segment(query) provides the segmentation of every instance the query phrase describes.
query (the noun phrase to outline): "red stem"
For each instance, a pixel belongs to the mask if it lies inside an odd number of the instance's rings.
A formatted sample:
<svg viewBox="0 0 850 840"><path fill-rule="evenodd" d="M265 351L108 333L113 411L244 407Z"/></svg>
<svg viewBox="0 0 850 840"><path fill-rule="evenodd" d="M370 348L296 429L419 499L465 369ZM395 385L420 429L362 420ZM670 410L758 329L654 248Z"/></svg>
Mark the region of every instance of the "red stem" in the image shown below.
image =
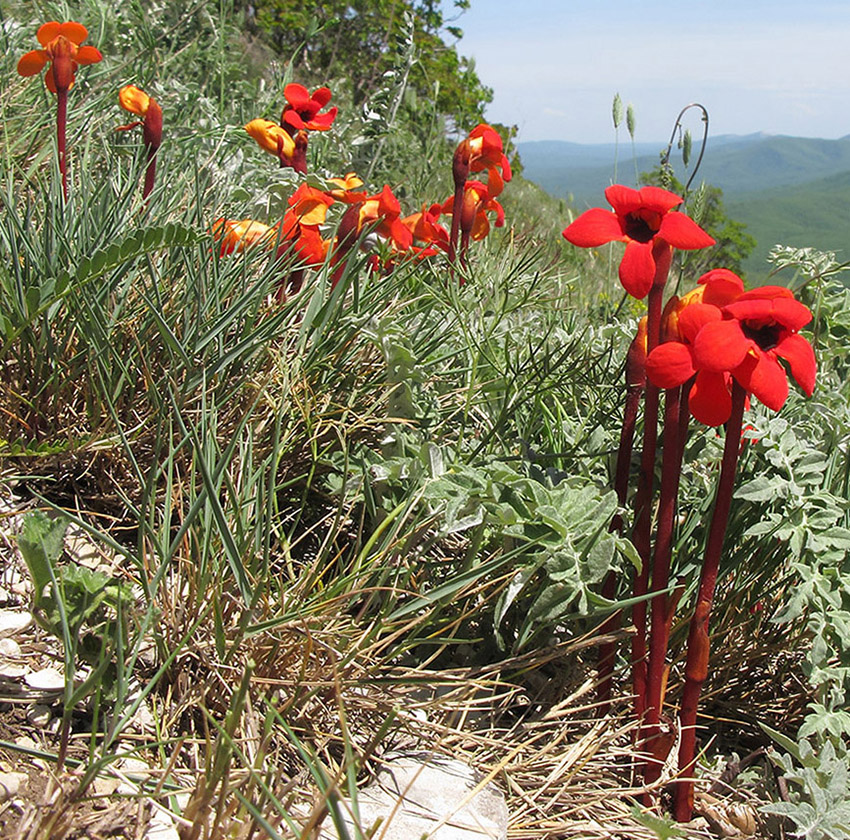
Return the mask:
<svg viewBox="0 0 850 840"><path fill-rule="evenodd" d="M661 755L669 747L659 740L667 648L668 648L672 601L664 591L668 587L671 558L674 519L681 467L680 422L680 409L682 386L665 391L664 439L662 470L656 538L652 574L652 591L660 593L651 600L651 625L649 643L650 649L647 676L646 747L651 756L646 766L645 781L648 785L657 780L666 755Z"/></svg>
<svg viewBox="0 0 850 840"><path fill-rule="evenodd" d="M461 182L460 184L456 184L452 208L452 220L450 232L448 256L451 264L455 266L460 229L460 215L462 210L465 182Z"/></svg>
<svg viewBox="0 0 850 840"><path fill-rule="evenodd" d="M154 187L156 172L156 163L157 149L148 146L147 153L147 164L142 199L147 200Z"/></svg>
<svg viewBox="0 0 850 840"><path fill-rule="evenodd" d="M727 423L725 445L717 487L714 509L705 551L695 611L690 624L685 672L685 683L680 714L682 735L679 752L679 768L680 780L676 782L674 813L678 821L687 823L692 817L694 789L692 778L695 766L697 706L702 686L707 676L710 644L708 635L710 610L713 599L732 498L739 450L746 393L743 387L733 380L731 417Z"/></svg>
<svg viewBox="0 0 850 840"><path fill-rule="evenodd" d="M63 195L67 202L68 196L66 152L67 97L68 92L65 88L58 87L56 92L57 98L57 139L58 161L62 181Z"/></svg>
<svg viewBox="0 0 850 840"><path fill-rule="evenodd" d="M636 518L632 540L641 559L642 568L635 578L633 591L634 597L641 597L647 593L651 552L651 520L655 462L656 456L659 389L647 381L645 396L643 447L639 482L635 500ZM661 240L656 240L652 251L656 264L656 274L648 297L647 355L656 347L659 341L664 286L669 272L672 255L671 247ZM646 602L642 601L633 607L632 616L636 631L632 641L632 675L636 719L642 721L646 708L646 651Z"/></svg>

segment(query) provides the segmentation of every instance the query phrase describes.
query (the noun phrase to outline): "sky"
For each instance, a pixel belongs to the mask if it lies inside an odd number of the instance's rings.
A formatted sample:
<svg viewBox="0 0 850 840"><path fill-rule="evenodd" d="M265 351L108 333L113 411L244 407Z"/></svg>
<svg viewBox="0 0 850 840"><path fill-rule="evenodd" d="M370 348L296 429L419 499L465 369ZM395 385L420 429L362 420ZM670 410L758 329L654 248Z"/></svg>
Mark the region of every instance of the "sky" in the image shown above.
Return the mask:
<svg viewBox="0 0 850 840"><path fill-rule="evenodd" d="M611 110L615 93L634 106L637 142L668 141L678 112L691 101L701 102L710 113L710 135L764 133L835 139L850 133L850 1L838 0L583 0L471 0L471 7L454 22L465 32L457 47L461 54L474 59L479 79L494 90L494 100L486 109L487 120L519 126L519 141L562 140L584 143L613 142L615 138ZM698 138L702 126L694 110L687 125ZM444 0L446 18L454 17L451 0ZM620 130L620 141L629 139L624 126Z"/></svg>

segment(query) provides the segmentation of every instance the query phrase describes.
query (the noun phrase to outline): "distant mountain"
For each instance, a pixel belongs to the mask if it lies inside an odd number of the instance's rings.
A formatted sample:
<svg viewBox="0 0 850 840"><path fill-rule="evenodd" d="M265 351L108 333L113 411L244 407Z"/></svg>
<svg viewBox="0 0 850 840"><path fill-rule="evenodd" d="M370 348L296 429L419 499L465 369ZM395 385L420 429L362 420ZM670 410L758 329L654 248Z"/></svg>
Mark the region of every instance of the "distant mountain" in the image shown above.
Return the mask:
<svg viewBox="0 0 850 840"><path fill-rule="evenodd" d="M704 181L723 190L726 209L731 217L744 223L759 243L755 253L747 262L748 273L763 277L768 268L763 261L771 247L777 243L840 251L850 259L850 135L834 140L758 134L742 136L728 135L710 138L696 182ZM603 191L614 179L615 145L611 144L587 145L556 141L541 141L518 144L525 175L552 195L571 199L578 210L591 206L606 206ZM634 186L637 173L648 171L657 166L664 144L640 143L633 149L628 141L616 149L618 182ZM674 148L671 158L677 177L684 182L690 175L683 170L680 152ZM691 166L697 159L700 144L695 140Z"/></svg>
<svg viewBox="0 0 850 840"><path fill-rule="evenodd" d="M776 187L804 183L850 169L850 135L838 140L830 140L754 134L745 136L725 135L709 139L698 178L722 189L726 197ZM578 207L599 205L603 188L614 181L615 144L586 145L557 141L537 141L518 144L525 176L558 197L572 197ZM665 144L640 143L635 145L634 156L630 143L622 143L618 151L618 181L634 185L636 172L649 171L657 165ZM685 175L679 152L674 148L671 159L678 177ZM699 150L699 143L695 141L691 164L695 163Z"/></svg>
<svg viewBox="0 0 850 840"><path fill-rule="evenodd" d="M749 233L757 239L758 246L745 264L747 271L755 277L762 276L767 267L765 261L770 249L777 244L836 251L840 261L850 260L850 171L844 171L823 179L736 196L725 203L727 213L733 218L745 224Z"/></svg>

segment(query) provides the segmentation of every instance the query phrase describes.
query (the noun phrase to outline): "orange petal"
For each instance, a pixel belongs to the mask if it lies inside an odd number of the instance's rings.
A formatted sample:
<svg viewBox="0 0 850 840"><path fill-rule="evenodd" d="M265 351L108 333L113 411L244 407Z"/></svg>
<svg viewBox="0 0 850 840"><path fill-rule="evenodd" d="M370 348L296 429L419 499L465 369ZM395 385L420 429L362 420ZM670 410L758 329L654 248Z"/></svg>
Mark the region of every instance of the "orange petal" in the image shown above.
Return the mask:
<svg viewBox="0 0 850 840"><path fill-rule="evenodd" d="M79 65L88 65L100 62L103 57L101 52L97 48L87 45L78 48L75 60Z"/></svg>
<svg viewBox="0 0 850 840"><path fill-rule="evenodd" d="M54 76L52 64L47 70L44 77L45 84L49 91L53 93L57 93L57 88Z"/></svg>
<svg viewBox="0 0 850 840"><path fill-rule="evenodd" d="M37 31L36 37L39 42L44 48L60 34L62 24L56 21L51 21L42 25Z"/></svg>
<svg viewBox="0 0 850 840"><path fill-rule="evenodd" d="M132 85L126 85L119 90L119 105L126 110L139 116L145 116L148 110L150 103L150 97L142 90Z"/></svg>
<svg viewBox="0 0 850 840"><path fill-rule="evenodd" d="M80 45L88 36L88 29L83 25L75 21L68 21L61 24L59 30L59 34L75 44Z"/></svg>
<svg viewBox="0 0 850 840"><path fill-rule="evenodd" d="M33 50L25 54L19 59L17 67L17 72L22 76L28 77L41 72L48 60L44 50Z"/></svg>

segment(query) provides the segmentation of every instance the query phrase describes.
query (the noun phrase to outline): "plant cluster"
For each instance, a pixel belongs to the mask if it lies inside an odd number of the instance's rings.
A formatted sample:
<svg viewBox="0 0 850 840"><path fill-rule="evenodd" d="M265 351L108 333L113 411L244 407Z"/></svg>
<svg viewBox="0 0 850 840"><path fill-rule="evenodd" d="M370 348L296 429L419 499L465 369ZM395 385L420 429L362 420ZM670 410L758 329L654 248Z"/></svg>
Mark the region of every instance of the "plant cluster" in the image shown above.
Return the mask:
<svg viewBox="0 0 850 840"><path fill-rule="evenodd" d="M644 392L644 433L632 539L642 559L633 583L635 637L631 646L636 718L642 723L638 739L648 756L643 775L648 785L658 780L671 745L661 726L670 631L684 587L670 588L674 522L690 416L709 426L726 425L726 439L688 640L684 690L680 712L681 737L674 811L678 821L690 821L693 810L693 775L696 759L696 716L699 697L709 670L709 620L730 511L746 403L751 395L773 410L780 410L788 397L787 374L779 359L786 361L794 378L809 397L815 388L816 363L811 345L798 333L812 319L812 312L785 287L768 286L746 291L739 277L724 267L704 273L695 289L662 305L674 248L697 249L715 244L692 220L674 210L682 199L658 187L643 187L639 191L614 185L605 191L614 211L588 210L563 231L572 244L592 248L617 239L627 244L618 271L625 289L636 298L648 297L646 322L636 335L627 365L628 409L621 438L618 496L625 503L636 404L641 386ZM664 389L663 454L657 512L654 517L655 471L660 389ZM606 703L609 689L607 675L603 673L600 696ZM647 618L646 597L652 614Z"/></svg>
<svg viewBox="0 0 850 840"><path fill-rule="evenodd" d="M111 760L132 715L147 700L174 699L154 744L162 756L175 744L164 787L188 763L180 721L208 748L184 819L188 832L306 831L289 804L300 766L308 766L324 802L307 821L313 826L344 784L352 791L375 746L400 714L394 699L349 721L345 705L407 666L417 687L429 665L503 668L519 683L530 667L547 687L528 708L555 706L566 679L559 651L601 628L597 710L611 709L620 611L629 609L636 630L630 652L642 789L652 805L672 743L664 712L680 664L669 653L689 622L673 812L689 820L697 765L697 710L710 669L709 622L793 634L810 681L813 700L796 740L775 736L788 754L775 758L793 793L774 810L814 836L836 837L845 820L849 598L844 577L848 539L847 293L828 254L777 252L778 268L799 268L798 294L774 285L747 290L733 270L709 265L692 290L669 296L674 251L698 254L714 241L665 188L612 186L605 192L613 210L597 208L573 220L563 236L585 250L622 242L619 279L633 301L647 300L646 318L593 322L572 304L587 295L562 244L558 264L519 234L498 238L518 185L498 128L474 119L449 156L438 108L417 123L405 121L416 60L410 18L386 33L405 42L389 70L385 42L376 46L383 87L367 96L359 123L325 85L307 88L285 73L247 95L227 57L226 27L203 15L206 50L192 40L187 81L159 77L156 43L177 40L196 7L183 14L165 3L162 15L103 35L142 38L150 49L116 83L109 47L75 21L44 23L16 68L24 78L46 70L42 99L3 110L27 130L10 137L0 230L0 346L3 396L0 445L20 484L59 517L29 516L17 541L33 582L33 608L41 627L63 643L65 673L59 766L68 756L73 712L86 694L113 710L92 740L76 798ZM123 560L113 576L79 568L62 556L68 517ZM136 692L137 665L152 644L154 672ZM344 29L328 18L324 31L348 51ZM44 102L56 105L56 147L43 142L52 121ZM817 393L814 351L802 332L811 324L821 363ZM246 781L233 797L230 773L238 763ZM333 45L318 38L301 67ZM777 631L764 604L783 604ZM117 106L138 119L116 128ZM16 78L19 101L36 93ZM789 392L788 371L809 402ZM612 428L622 390L622 429ZM264 20L284 7L264 2ZM711 430L694 434L691 417Z"/></svg>

